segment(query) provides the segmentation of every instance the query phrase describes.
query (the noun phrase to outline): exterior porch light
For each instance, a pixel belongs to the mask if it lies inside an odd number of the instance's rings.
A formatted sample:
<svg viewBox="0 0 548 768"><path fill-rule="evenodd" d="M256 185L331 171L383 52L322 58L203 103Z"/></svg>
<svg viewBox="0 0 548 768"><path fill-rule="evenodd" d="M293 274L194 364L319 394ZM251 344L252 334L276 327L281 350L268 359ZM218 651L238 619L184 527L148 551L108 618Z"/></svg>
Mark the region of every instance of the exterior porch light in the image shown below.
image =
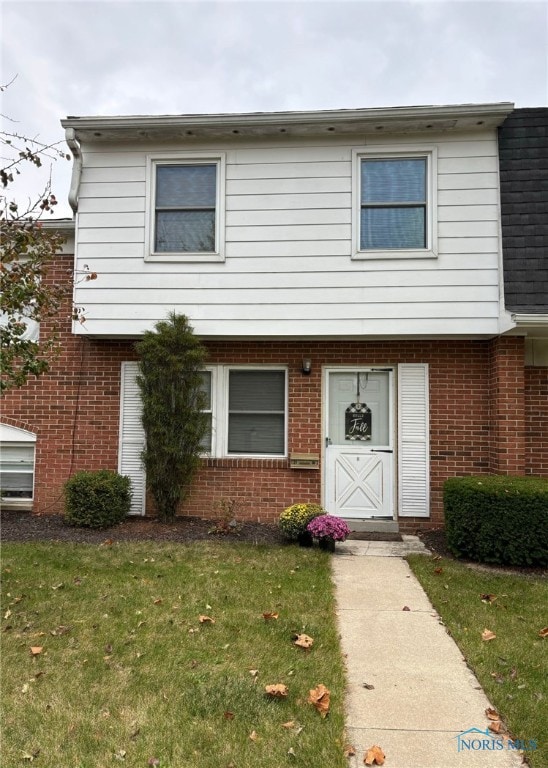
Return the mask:
<svg viewBox="0 0 548 768"><path fill-rule="evenodd" d="M309 358L303 358L302 363L302 371L303 375L310 375L311 373L311 359Z"/></svg>

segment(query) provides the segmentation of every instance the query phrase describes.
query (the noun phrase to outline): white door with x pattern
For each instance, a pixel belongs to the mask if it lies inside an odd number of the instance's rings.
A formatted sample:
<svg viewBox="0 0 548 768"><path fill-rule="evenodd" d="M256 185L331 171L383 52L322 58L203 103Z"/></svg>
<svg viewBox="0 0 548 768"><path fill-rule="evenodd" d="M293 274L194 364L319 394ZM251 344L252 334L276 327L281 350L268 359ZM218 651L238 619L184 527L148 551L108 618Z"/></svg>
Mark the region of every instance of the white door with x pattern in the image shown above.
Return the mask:
<svg viewBox="0 0 548 768"><path fill-rule="evenodd" d="M326 494L325 505L330 514L351 519L390 519L394 518L393 495L394 467L393 404L393 369L363 368L326 371L326 425L325 484Z"/></svg>

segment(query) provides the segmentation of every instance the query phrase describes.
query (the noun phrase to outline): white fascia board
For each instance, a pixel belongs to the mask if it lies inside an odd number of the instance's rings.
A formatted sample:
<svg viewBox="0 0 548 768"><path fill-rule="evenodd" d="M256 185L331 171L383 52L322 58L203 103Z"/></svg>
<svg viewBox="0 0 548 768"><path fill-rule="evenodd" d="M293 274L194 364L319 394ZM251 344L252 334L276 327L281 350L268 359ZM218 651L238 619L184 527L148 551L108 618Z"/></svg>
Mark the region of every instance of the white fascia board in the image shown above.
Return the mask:
<svg viewBox="0 0 548 768"><path fill-rule="evenodd" d="M123 135L124 131L138 128L145 132L149 130L160 131L164 129L230 128L244 126L264 129L265 133L274 126L315 126L320 127L324 124L336 124L355 123L357 130L362 130L369 124L373 125L382 122L389 129L391 122L422 121L429 118L447 120L476 119L480 125L488 121L492 125L499 125L514 108L514 104L510 102L437 106L420 106L339 110L213 114L168 115L154 116L70 116L60 121L62 126L80 131L115 131Z"/></svg>

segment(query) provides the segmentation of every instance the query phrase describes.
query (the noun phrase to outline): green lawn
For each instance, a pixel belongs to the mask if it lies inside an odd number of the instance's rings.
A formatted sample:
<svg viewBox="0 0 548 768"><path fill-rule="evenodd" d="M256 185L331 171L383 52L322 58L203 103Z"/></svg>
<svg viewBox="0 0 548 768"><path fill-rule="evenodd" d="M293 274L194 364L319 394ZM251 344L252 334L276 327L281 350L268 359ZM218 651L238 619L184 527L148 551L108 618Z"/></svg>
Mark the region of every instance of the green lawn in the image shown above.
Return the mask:
<svg viewBox="0 0 548 768"><path fill-rule="evenodd" d="M538 633L548 625L548 580L539 576L495 573L491 570L472 568L462 563L444 559L436 560L417 555L407 557L410 565L491 701L504 720L513 739L536 740L539 749L526 753L533 768L546 768L548 764L548 686L547 639L542 639ZM497 636L490 641L482 640L482 634L486 628Z"/></svg>
<svg viewBox="0 0 548 768"><path fill-rule="evenodd" d="M2 766L33 765L45 768L101 768L112 765L208 768L279 768L283 765L345 767L343 736L344 673L338 643L328 556L318 551L291 547L257 547L235 543L178 545L150 543L105 546L4 543L2 553ZM307 701L309 690L322 683L331 690L331 711L325 720ZM265 684L286 684L290 692L285 700L266 697ZM293 645L292 634L305 633L315 639L308 652ZM264 620L263 612L278 612L279 619ZM204 614L215 622L199 623Z"/></svg>

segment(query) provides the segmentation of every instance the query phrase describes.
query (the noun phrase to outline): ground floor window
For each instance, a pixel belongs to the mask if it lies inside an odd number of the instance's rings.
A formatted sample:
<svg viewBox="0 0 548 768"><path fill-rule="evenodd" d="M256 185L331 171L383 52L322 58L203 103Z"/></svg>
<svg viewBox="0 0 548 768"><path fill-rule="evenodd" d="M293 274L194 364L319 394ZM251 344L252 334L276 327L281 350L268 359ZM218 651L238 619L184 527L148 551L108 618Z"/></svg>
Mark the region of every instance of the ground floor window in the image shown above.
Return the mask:
<svg viewBox="0 0 548 768"><path fill-rule="evenodd" d="M4 425L0 425L0 490L2 502L9 504L24 504L33 500L34 487L35 436L31 433Z"/></svg>
<svg viewBox="0 0 548 768"><path fill-rule="evenodd" d="M212 456L285 456L287 452L287 382L286 370L279 368L255 368L224 366L212 366L202 373L207 402L207 411L210 421L210 430L203 442L205 452Z"/></svg>

